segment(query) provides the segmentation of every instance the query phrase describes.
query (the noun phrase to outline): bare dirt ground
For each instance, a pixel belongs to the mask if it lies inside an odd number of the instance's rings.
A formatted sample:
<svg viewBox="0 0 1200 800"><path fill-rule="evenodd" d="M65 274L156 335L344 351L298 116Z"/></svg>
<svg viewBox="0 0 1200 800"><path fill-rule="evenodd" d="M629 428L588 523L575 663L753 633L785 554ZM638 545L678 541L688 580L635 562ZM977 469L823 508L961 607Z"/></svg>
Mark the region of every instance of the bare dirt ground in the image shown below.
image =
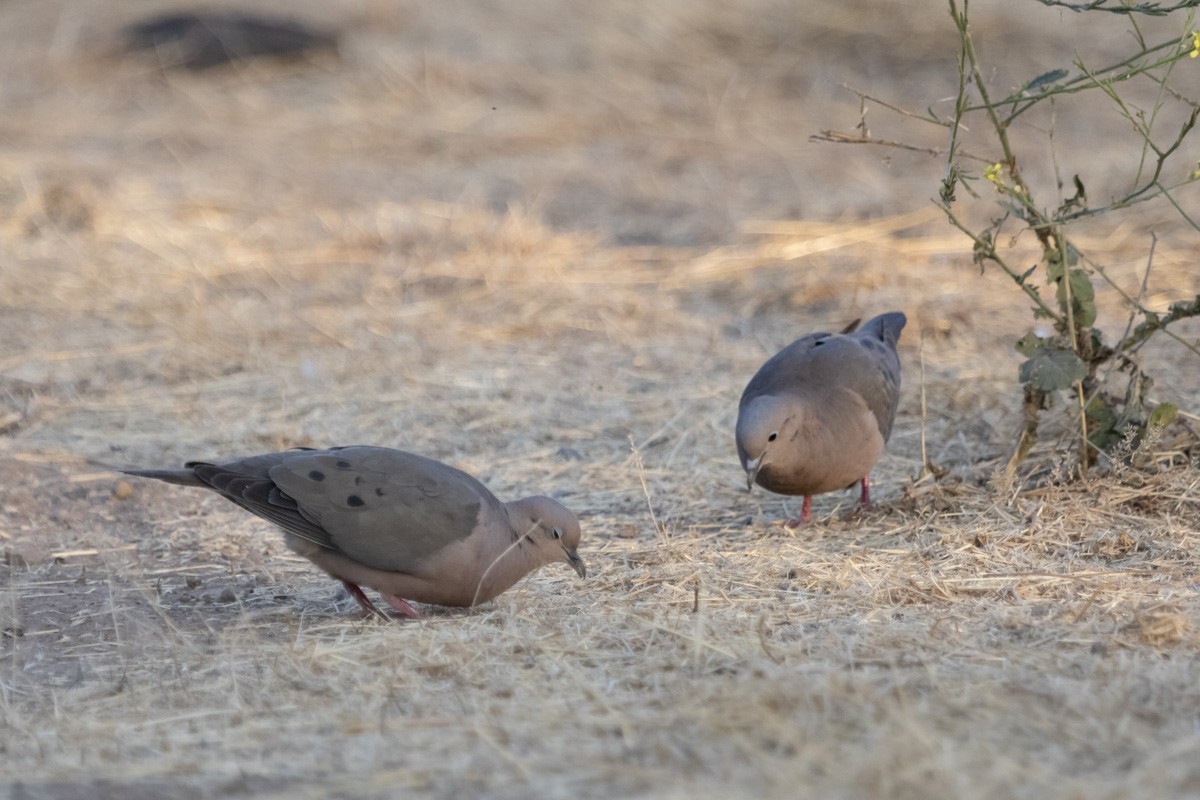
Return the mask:
<svg viewBox="0 0 1200 800"><path fill-rule="evenodd" d="M0 680L0 793L13 798L393 797L1164 798L1200 795L1200 471L1174 438L1161 440L1138 464L1076 483L994 482L1021 425L1013 341L1031 326L1028 305L1000 275L979 275L966 242L930 206L945 164L930 156L810 144L819 128L854 129L859 103L840 83L920 109L953 95L955 36L942 4L744 2L293 3L289 10L342 32L340 59L187 73L105 53L115 31L162 3L8 2L0 6ZM474 472L502 498L549 492L581 514L589 578L549 567L472 612L432 609L416 624L362 622L335 583L286 551L270 526L211 495L117 477L89 460L160 466L294 446L357 443L396 445ZM891 446L875 473L877 509L848 521L852 493L818 497L816 525L793 532L778 525L798 502L745 489L731 437L739 391L764 358L799 334L894 308L910 315L901 350L907 380ZM1099 59L1128 45L1127 26L1008 0L975 4L976 37L1003 90L1082 54ZM1136 295L1153 231L1159 241L1146 299L1153 308L1200 292L1196 235L1173 214L1148 206L1078 231L1090 254ZM1095 198L1128 181L1129 127L1099 106L1061 104L1055 130L1064 173L1086 172ZM1200 364L1169 340L1147 349L1156 395L1196 414ZM944 137L871 110L875 133L938 148ZM1050 427L1028 469L1052 468L1066 446ZM1099 296L1114 336L1128 317L1113 290ZM946 477L919 480L924 450ZM1014 132L1044 143L1045 120Z"/></svg>

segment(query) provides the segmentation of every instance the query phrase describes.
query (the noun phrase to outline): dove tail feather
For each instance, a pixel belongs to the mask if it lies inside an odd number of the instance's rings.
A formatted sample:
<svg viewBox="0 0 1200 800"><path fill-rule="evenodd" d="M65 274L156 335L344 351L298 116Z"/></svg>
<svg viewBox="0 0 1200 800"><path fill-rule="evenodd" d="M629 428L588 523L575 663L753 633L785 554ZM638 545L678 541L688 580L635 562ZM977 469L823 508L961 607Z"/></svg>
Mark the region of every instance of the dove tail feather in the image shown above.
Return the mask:
<svg viewBox="0 0 1200 800"><path fill-rule="evenodd" d="M169 483L184 486L207 488L206 484L198 478L194 472L190 469L163 470L147 469L130 469L122 468L118 470L125 474L140 477L155 479Z"/></svg>
<svg viewBox="0 0 1200 800"><path fill-rule="evenodd" d="M856 333L860 336L865 335L873 336L886 343L894 349L907 322L906 316L901 312L890 312L878 316L870 320Z"/></svg>

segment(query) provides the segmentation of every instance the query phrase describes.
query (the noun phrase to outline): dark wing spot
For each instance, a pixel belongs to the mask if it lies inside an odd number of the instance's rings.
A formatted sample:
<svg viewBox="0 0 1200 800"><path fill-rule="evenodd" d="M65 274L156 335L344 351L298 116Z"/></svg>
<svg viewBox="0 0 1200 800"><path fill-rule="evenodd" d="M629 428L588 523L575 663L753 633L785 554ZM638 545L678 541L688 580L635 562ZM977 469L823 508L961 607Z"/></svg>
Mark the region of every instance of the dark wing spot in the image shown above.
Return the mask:
<svg viewBox="0 0 1200 800"><path fill-rule="evenodd" d="M339 460L335 462L335 466L339 469L345 470L351 468L352 466L350 462L343 460Z"/></svg>
<svg viewBox="0 0 1200 800"><path fill-rule="evenodd" d="M346 500L347 505L353 508L365 506L363 499L357 495L349 495Z"/></svg>
<svg viewBox="0 0 1200 800"><path fill-rule="evenodd" d="M364 477L360 475L356 475L354 479L355 485L360 486L366 482Z"/></svg>
<svg viewBox="0 0 1200 800"><path fill-rule="evenodd" d="M376 487L374 491L377 497L384 497L385 493L382 487Z"/></svg>
<svg viewBox="0 0 1200 800"><path fill-rule="evenodd" d="M323 472L317 470L313 470L309 472L308 476L311 480L319 482L324 480L325 476Z"/></svg>

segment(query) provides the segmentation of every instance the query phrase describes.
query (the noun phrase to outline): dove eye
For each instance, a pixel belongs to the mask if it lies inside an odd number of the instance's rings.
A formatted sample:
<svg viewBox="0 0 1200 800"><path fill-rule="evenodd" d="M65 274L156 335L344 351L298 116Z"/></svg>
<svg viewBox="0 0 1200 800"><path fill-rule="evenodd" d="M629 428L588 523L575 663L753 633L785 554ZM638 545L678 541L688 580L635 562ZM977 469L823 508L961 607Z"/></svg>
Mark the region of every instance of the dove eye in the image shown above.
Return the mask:
<svg viewBox="0 0 1200 800"><path fill-rule="evenodd" d="M768 442L775 442L778 437L778 432L772 432L768 437Z"/></svg>
<svg viewBox="0 0 1200 800"><path fill-rule="evenodd" d="M556 527L551 530L551 534L554 539L557 540L561 539L562 535L562 530Z"/></svg>

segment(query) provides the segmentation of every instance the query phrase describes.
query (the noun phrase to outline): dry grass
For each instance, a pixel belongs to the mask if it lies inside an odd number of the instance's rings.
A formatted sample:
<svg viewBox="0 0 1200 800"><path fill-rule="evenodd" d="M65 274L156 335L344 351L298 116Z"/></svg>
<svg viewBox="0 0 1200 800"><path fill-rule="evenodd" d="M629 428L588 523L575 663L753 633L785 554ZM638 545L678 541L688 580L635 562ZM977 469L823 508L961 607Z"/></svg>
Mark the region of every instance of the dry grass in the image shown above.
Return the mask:
<svg viewBox="0 0 1200 800"><path fill-rule="evenodd" d="M341 65L255 69L196 78L97 56L91 43L145 5L117 2L105 16L51 3L0 6L0 166L0 542L8 558L0 567L0 790L14 797L587 797L1168 798L1199 794L1200 474L1182 439L1163 439L1126 466L1081 483L995 484L1018 424L1013 341L1029 324L1026 305L996 277L979 277L963 242L924 207L940 172L937 163L805 144L808 132L852 125L858 108L839 80L920 102L949 93L949 28L938 7L862 29L886 7L865 1L799 26L784 3L676 9L672 4L405 6L365 1L311 13L348 28ZM113 478L86 458L154 465L298 445L363 442L398 446L441 458L481 476L501 497L552 492L583 517L588 580L550 568L472 613L435 610L409 625L357 621L330 581L287 553L269 527L211 496ZM910 314L901 352L907 378L892 446L876 474L878 510L849 521L850 494L818 498L816 526L793 533L776 525L795 503L744 488L731 441L737 395L763 358L800 332L896 307ZM1151 227L1161 236L1148 299L1156 307L1198 290L1194 238L1150 214L1083 232L1092 255L1129 288L1138 286ZM1071 18L1018 16L983 5L979 26L1031 58L1090 40ZM1200 371L1169 343L1149 354L1159 395L1195 414ZM1050 426L1033 464L1050 469L1062 447ZM1087 128L1088 157L1126 144ZM921 480L922 443L946 477ZM1124 322L1116 293L1101 293L1102 314Z"/></svg>

